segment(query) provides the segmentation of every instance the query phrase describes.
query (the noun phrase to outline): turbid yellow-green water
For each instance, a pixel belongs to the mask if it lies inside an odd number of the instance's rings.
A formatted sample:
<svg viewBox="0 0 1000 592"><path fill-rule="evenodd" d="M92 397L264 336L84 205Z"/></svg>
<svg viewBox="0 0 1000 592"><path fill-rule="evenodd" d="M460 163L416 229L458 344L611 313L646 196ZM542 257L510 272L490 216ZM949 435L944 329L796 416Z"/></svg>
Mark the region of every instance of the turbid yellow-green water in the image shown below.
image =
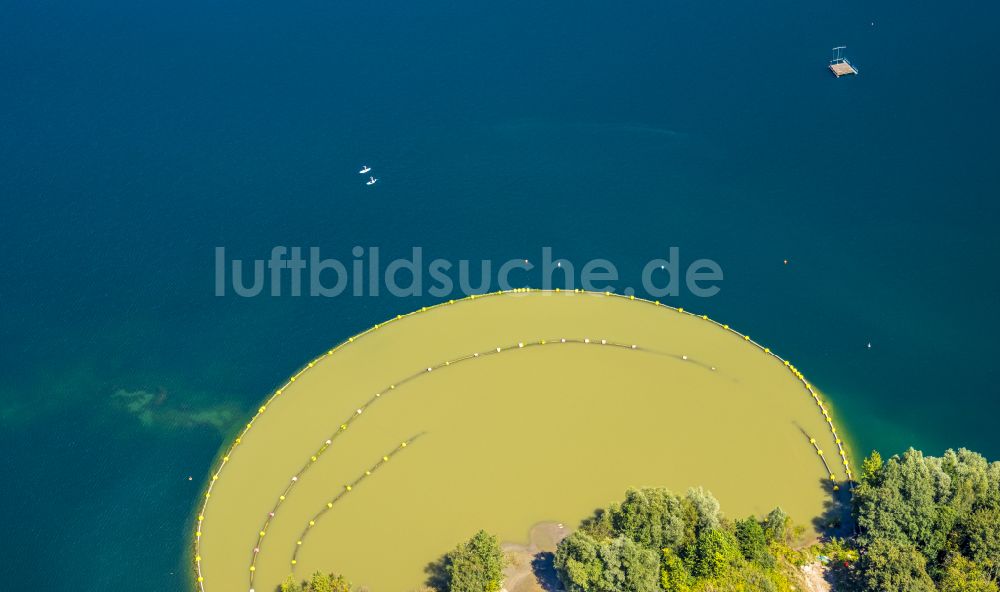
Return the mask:
<svg viewBox="0 0 1000 592"><path fill-rule="evenodd" d="M404 592L424 582L424 566L482 527L508 541L524 541L532 524L547 520L573 525L632 486L665 486L680 492L699 484L711 490L731 515L761 514L778 505L807 527L824 509L829 476L815 447L823 449L839 480L846 474L830 423L796 370L743 336L712 321L652 303L605 294L531 291L482 296L439 306L385 323L314 361L267 402L222 461L200 514L196 568L205 592L272 591L289 572L304 578L316 570L339 572L377 592Z"/></svg>

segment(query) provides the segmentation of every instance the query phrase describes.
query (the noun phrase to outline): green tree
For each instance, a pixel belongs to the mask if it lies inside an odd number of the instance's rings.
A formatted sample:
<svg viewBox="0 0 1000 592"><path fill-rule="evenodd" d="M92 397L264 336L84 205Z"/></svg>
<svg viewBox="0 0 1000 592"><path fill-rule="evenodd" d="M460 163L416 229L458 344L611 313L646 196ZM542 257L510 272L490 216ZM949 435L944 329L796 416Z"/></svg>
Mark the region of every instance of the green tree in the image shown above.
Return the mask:
<svg viewBox="0 0 1000 592"><path fill-rule="evenodd" d="M862 556L862 566L865 589L871 592L902 591L909 592L934 592L936 588L926 571L926 557L911 545L900 545L886 539L878 539L868 546Z"/></svg>
<svg viewBox="0 0 1000 592"><path fill-rule="evenodd" d="M680 545L682 555L690 556L697 543L699 518L698 514L698 510L693 501L687 495L681 500L682 506L682 513L683 521L685 526L683 539Z"/></svg>
<svg viewBox="0 0 1000 592"><path fill-rule="evenodd" d="M766 567L772 567L775 562L774 557L768 552L768 543L764 530L758 521L752 516L735 523L734 533L743 557L747 560Z"/></svg>
<svg viewBox="0 0 1000 592"><path fill-rule="evenodd" d="M294 576L288 575L282 583L279 588L280 592L304 592L302 585L295 580Z"/></svg>
<svg viewBox="0 0 1000 592"><path fill-rule="evenodd" d="M883 466L883 460L880 454L877 450L873 450L869 456L863 460L860 480L863 483L873 483L877 478Z"/></svg>
<svg viewBox="0 0 1000 592"><path fill-rule="evenodd" d="M732 566L739 564L742 559L739 544L733 533L722 529L705 529L699 533L693 559L693 574L698 577L705 578L715 578L720 576Z"/></svg>
<svg viewBox="0 0 1000 592"><path fill-rule="evenodd" d="M778 506L767 515L764 522L763 529L768 543L773 542L785 542L787 535L790 520L786 513Z"/></svg>
<svg viewBox="0 0 1000 592"><path fill-rule="evenodd" d="M895 456L885 462L876 481L864 483L855 490L854 501L858 517L858 523L862 528L861 543L868 544L880 539L886 539L899 546L912 545L930 559L936 558L944 547L951 522L946 513L941 512L940 505L950 499L950 478L942 469L940 459L925 457L918 451L910 449L901 457Z"/></svg>
<svg viewBox="0 0 1000 592"><path fill-rule="evenodd" d="M332 574L324 574L321 572L315 572L311 577L306 590L308 592L350 592L350 585L343 576Z"/></svg>
<svg viewBox="0 0 1000 592"><path fill-rule="evenodd" d="M503 581L503 570L506 564L506 560L497 539L484 531L480 531L464 544L459 546L449 555L447 563L448 588L450 592L497 592L501 589Z"/></svg>
<svg viewBox="0 0 1000 592"><path fill-rule="evenodd" d="M798 555L783 543L789 519L781 509L773 510L763 524L753 517L733 523L722 519L718 501L704 489L695 488L681 498L664 489L641 489L628 491L625 501L610 506L584 522L583 527L559 543L555 558L555 569L566 592L790 592L795 589L784 569L778 569L772 551L789 560Z"/></svg>
<svg viewBox="0 0 1000 592"><path fill-rule="evenodd" d="M944 588L958 589L978 587L979 574L989 582L995 582L1000 574L1000 463L990 463L981 455L965 449L949 450L940 458L926 456L911 448L900 456L894 456L884 461L874 452L863 464L861 482L854 492L854 511L861 533L858 540L862 548L861 574L871 590L893 589L900 586L922 589L928 573ZM914 552L922 555L922 563L913 556Z"/></svg>
<svg viewBox="0 0 1000 592"><path fill-rule="evenodd" d="M661 588L666 592L689 592L691 588L691 577L682 559L678 556L669 548L665 548L662 552L661 567Z"/></svg>
<svg viewBox="0 0 1000 592"><path fill-rule="evenodd" d="M1000 508L992 507L984 507L972 512L965 525L968 538L967 546L971 559L988 575L991 580L996 580L1000 572Z"/></svg>
<svg viewBox="0 0 1000 592"><path fill-rule="evenodd" d="M945 564L944 569L938 588L940 592L999 592L996 583L989 580L980 568L973 562L959 554L953 554Z"/></svg>
<svg viewBox="0 0 1000 592"><path fill-rule="evenodd" d="M567 592L657 592L659 588L660 564L656 553L623 536L617 538L598 541L586 532L577 531L562 541L557 548L554 564L559 578Z"/></svg>
<svg viewBox="0 0 1000 592"><path fill-rule="evenodd" d="M643 547L623 537L619 537L610 541L603 549L607 556L606 560L613 569L606 570L605 575L615 574L613 578L609 578L607 582L608 586L604 592L657 592L659 588L659 576L660 566L658 554L652 550Z"/></svg>
<svg viewBox="0 0 1000 592"><path fill-rule="evenodd" d="M605 567L599 557L599 544L597 540L585 531L581 530L571 534L559 543L554 559L554 566L560 580L568 592L585 592L593 589L601 579Z"/></svg>
<svg viewBox="0 0 1000 592"><path fill-rule="evenodd" d="M315 572L311 577L308 586L309 592L333 592L333 587L329 576L320 572Z"/></svg>
<svg viewBox="0 0 1000 592"><path fill-rule="evenodd" d="M619 507L617 503L611 504L609 508L597 510L593 516L586 519L581 523L580 530L586 532L597 540L601 540L605 538L615 538L614 527L612 520L612 516L619 511Z"/></svg>
<svg viewBox="0 0 1000 592"><path fill-rule="evenodd" d="M697 517L696 530L696 534L706 530L718 528L721 518L720 505L716 498L708 491L700 487L695 488L691 488L687 491L686 498L694 509Z"/></svg>
<svg viewBox="0 0 1000 592"><path fill-rule="evenodd" d="M642 546L657 552L665 548L677 548L684 538L684 517L680 498L664 488L629 489L624 500L620 505L610 507L608 513L613 530L612 536L626 536Z"/></svg>

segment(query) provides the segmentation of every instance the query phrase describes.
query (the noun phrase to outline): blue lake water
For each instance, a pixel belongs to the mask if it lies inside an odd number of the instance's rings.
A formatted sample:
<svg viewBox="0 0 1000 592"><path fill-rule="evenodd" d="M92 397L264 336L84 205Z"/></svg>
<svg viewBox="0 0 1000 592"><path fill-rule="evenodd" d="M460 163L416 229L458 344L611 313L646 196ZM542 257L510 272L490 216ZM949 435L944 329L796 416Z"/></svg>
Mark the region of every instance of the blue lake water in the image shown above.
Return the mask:
<svg viewBox="0 0 1000 592"><path fill-rule="evenodd" d="M0 442L7 534L0 539L8 589L174 592L183 588L189 512L216 449L266 393L313 354L379 321L435 301L433 297L243 298L214 296L214 247L242 259L267 258L273 245L321 247L325 255L350 261L352 246L378 246L385 261L423 246L426 259L540 259L542 246L578 263L600 256L617 264L624 286L635 286L644 263L679 246L683 265L698 258L714 259L725 273L718 296L665 299L730 324L794 361L830 398L855 450L896 452L912 445L933 453L964 445L996 458L998 292L996 224L1000 125L996 4L749 2L637 2L629 6L515 2L483 7L479 3L209 2L137 3L98 1L76 5L49 1L9 4L0 23L0 270ZM861 76L836 80L825 68L833 45L845 45ZM380 183L366 188L356 171L363 163L374 167Z"/></svg>

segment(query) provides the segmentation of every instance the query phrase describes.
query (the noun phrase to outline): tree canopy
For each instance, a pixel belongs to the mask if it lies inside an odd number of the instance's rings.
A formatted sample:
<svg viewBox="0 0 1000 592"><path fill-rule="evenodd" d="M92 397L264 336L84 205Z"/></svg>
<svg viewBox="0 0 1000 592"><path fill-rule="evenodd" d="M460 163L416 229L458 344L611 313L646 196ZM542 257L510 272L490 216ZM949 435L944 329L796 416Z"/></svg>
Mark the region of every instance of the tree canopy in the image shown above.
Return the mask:
<svg viewBox="0 0 1000 592"><path fill-rule="evenodd" d="M450 592L497 592L501 589L503 581L503 571L506 561L497 538L481 530L465 543L460 545L448 555L446 565L448 579L447 588Z"/></svg>
<svg viewBox="0 0 1000 592"><path fill-rule="evenodd" d="M692 488L682 497L662 488L628 490L623 501L609 506L560 543L555 556L556 571L567 592L698 592L712 590L791 590L789 580L775 569L776 561L768 546L775 540L785 541L788 517L778 508L761 521L751 517L735 522L727 521L721 513L719 503L711 493L701 488Z"/></svg>
<svg viewBox="0 0 1000 592"><path fill-rule="evenodd" d="M911 448L903 454L884 460L876 451L864 461L860 482L853 496L856 519L860 530L858 541L864 551L861 569L865 589L871 592L887 590L995 590L1000 562L1000 462L988 463L982 455L963 449L957 451L949 450L941 457L929 457Z"/></svg>
<svg viewBox="0 0 1000 592"><path fill-rule="evenodd" d="M568 592L654 592L658 590L659 560L656 553L623 536L598 540L581 530L574 533L562 541L555 558L555 567L561 581Z"/></svg>
<svg viewBox="0 0 1000 592"><path fill-rule="evenodd" d="M351 584L342 576L334 574L325 574L321 572L315 572L306 582L297 582L293 576L289 575L279 587L279 592L351 592L352 588Z"/></svg>

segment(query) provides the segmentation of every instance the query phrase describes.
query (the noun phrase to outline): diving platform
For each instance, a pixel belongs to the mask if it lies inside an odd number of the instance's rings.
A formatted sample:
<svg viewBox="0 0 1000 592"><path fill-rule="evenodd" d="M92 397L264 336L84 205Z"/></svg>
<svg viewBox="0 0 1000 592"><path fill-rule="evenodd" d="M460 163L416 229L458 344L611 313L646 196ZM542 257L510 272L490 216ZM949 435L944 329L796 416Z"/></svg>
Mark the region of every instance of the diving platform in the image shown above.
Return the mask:
<svg viewBox="0 0 1000 592"><path fill-rule="evenodd" d="M843 51L847 46L839 46L832 49L833 57L829 64L829 68L837 78L847 75L857 75L858 71L856 67L849 62L843 54Z"/></svg>

